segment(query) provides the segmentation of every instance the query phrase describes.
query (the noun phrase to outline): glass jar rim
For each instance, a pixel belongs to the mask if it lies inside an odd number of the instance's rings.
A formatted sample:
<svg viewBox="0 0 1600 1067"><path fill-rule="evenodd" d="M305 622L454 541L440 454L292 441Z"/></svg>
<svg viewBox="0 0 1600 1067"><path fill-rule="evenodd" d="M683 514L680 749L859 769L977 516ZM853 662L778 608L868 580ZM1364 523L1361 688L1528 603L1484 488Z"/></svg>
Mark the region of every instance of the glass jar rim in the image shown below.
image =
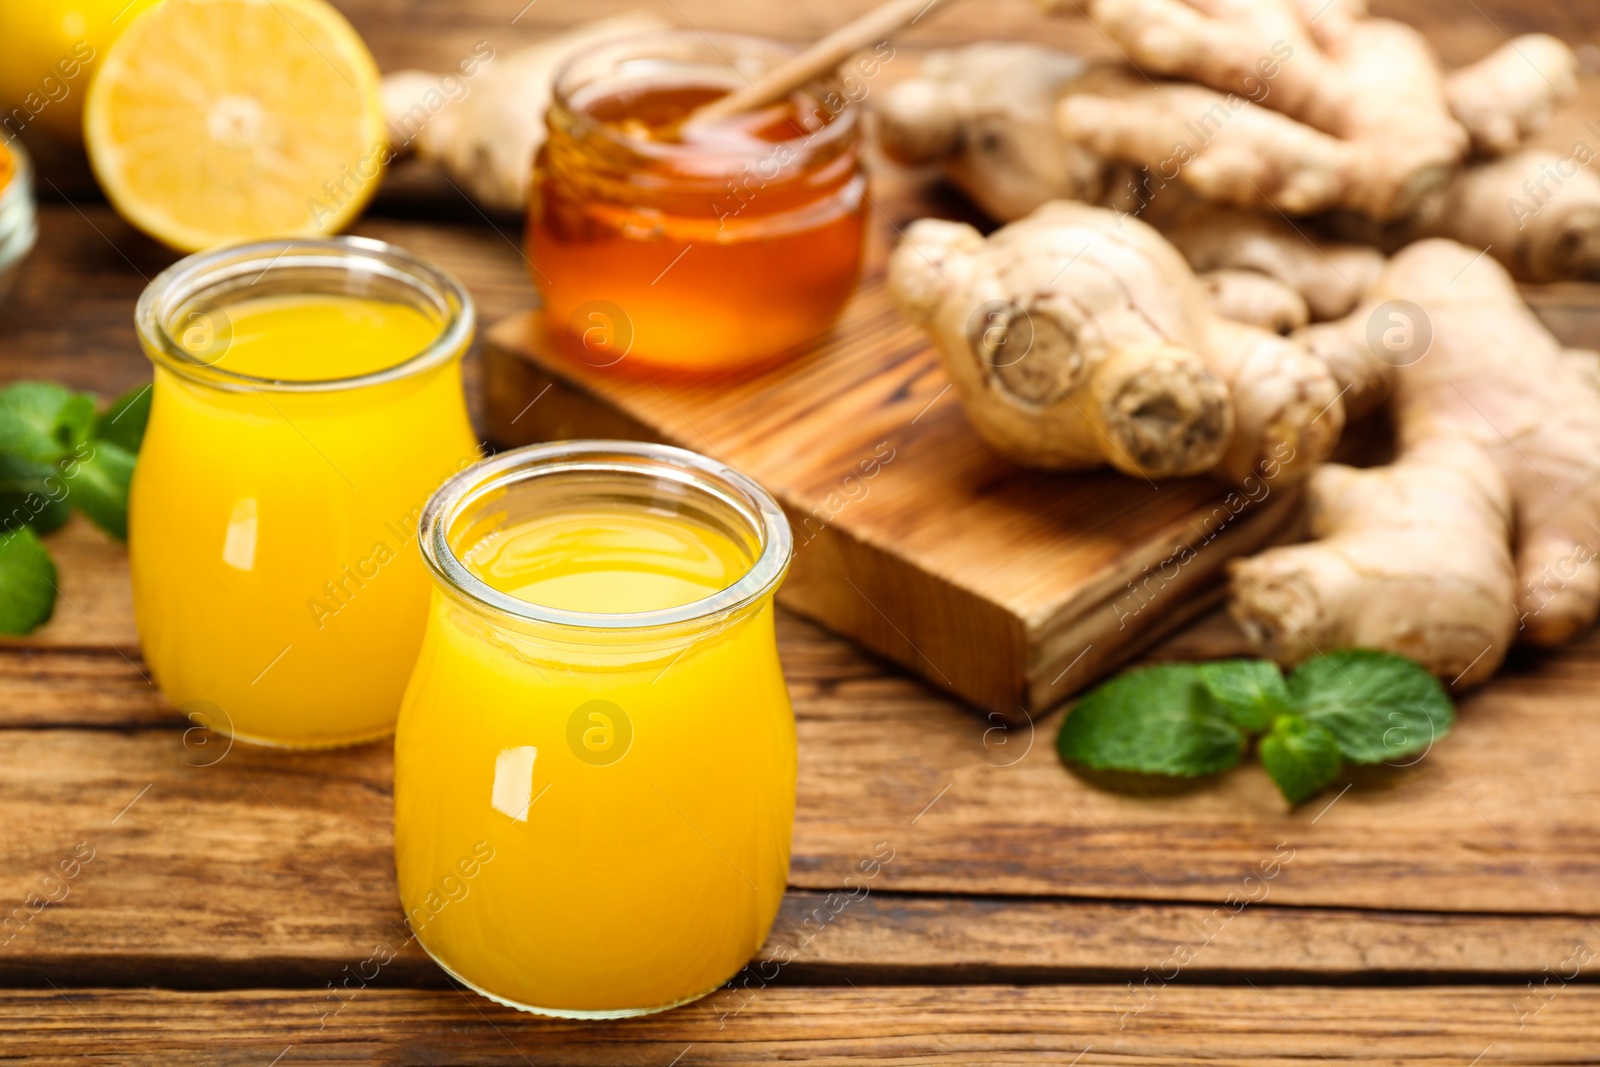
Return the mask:
<svg viewBox="0 0 1600 1067"><path fill-rule="evenodd" d="M475 305L464 287L452 274L392 244L371 238L344 236L332 238L280 238L224 245L190 255L167 268L147 285L136 304L135 326L146 353L155 363L191 381L229 391L252 392L319 393L362 388L413 376L450 361L464 351L475 330ZM251 286L272 271L293 268L349 269L354 265L427 295L441 313L443 321L438 335L422 350L391 366L363 374L337 378L300 380L267 378L231 371L195 357L171 334L169 316L209 286L249 277Z"/></svg>
<svg viewBox="0 0 1600 1067"><path fill-rule="evenodd" d="M718 619L753 605L772 593L788 571L794 543L787 517L768 491L732 467L689 450L666 445L624 440L570 440L516 448L483 460L450 478L431 495L418 522L419 547L430 571L439 585L474 604L517 620L577 630L606 631L644 631ZM494 588L471 572L448 542L452 525L469 507L490 493L539 477L574 472L615 474L670 480L705 493L731 507L747 523L760 551L750 567L733 583L705 597L678 606L642 612L609 614L561 610L521 599Z"/></svg>
<svg viewBox="0 0 1600 1067"><path fill-rule="evenodd" d="M792 153L817 153L856 132L860 115L849 99L818 129L790 140L752 144L748 149L672 143L635 137L590 117L583 109L570 106L576 88L566 82L581 66L614 53L626 54L631 49L643 49L634 60L657 59L669 61L676 57L649 54L675 42L707 47L726 61L725 47L730 50L759 48L770 49L790 57L800 50L790 43L754 35L728 32L673 29L648 33L630 34L607 39L593 48L568 58L556 69L551 82L551 106L570 116L583 132L593 134L616 147L644 158L665 161L695 159L726 158L730 165L758 161L785 148Z"/></svg>

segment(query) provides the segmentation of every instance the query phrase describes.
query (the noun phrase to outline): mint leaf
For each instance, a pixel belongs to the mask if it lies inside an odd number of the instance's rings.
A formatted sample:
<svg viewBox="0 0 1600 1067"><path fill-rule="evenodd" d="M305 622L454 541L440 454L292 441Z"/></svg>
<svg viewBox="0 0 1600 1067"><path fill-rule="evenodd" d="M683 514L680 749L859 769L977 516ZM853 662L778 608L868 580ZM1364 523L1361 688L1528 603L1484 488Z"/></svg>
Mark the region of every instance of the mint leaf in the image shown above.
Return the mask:
<svg viewBox="0 0 1600 1067"><path fill-rule="evenodd" d="M64 524L70 516L70 510L63 500L53 499L41 492L33 491L25 493L0 491L0 536L24 526L30 526L37 533L43 534L52 532Z"/></svg>
<svg viewBox="0 0 1600 1067"><path fill-rule="evenodd" d="M60 527L71 513L63 499L68 493L66 479L57 471L62 464L54 465L35 463L0 454L0 536L25 525L32 526L38 533L47 533Z"/></svg>
<svg viewBox="0 0 1600 1067"><path fill-rule="evenodd" d="M1449 731L1455 720L1454 706L1441 683L1417 664L1401 656L1372 650L1356 649L1335 652L1306 662L1291 674L1288 683L1292 704L1306 719L1329 730L1345 757L1356 763L1377 763L1426 750Z"/></svg>
<svg viewBox="0 0 1600 1067"><path fill-rule="evenodd" d="M94 435L96 439L110 442L133 454L138 453L149 417L152 392L152 385L148 383L118 397L96 421Z"/></svg>
<svg viewBox="0 0 1600 1067"><path fill-rule="evenodd" d="M1257 659L1233 659L1204 663L1199 666L1200 682L1212 710L1228 719L1242 730L1254 734L1266 731L1277 716L1289 711L1289 692L1279 668L1272 661Z"/></svg>
<svg viewBox="0 0 1600 1067"><path fill-rule="evenodd" d="M1259 754L1263 765L1290 804L1298 804L1320 791L1338 775L1343 763L1337 740L1329 730L1298 715L1285 713L1274 720L1271 731L1259 743Z"/></svg>
<svg viewBox="0 0 1600 1067"><path fill-rule="evenodd" d="M0 536L0 633L24 635L51 617L56 593L56 569L48 553L31 528L25 526Z"/></svg>
<svg viewBox="0 0 1600 1067"><path fill-rule="evenodd" d="M43 491L46 487L46 480L57 470L52 464L31 462L0 453L0 492L18 494L25 494L36 491Z"/></svg>
<svg viewBox="0 0 1600 1067"><path fill-rule="evenodd" d="M29 462L49 464L72 453L89 438L95 422L94 399L87 394L75 393L58 384L42 382L19 382L0 390L0 453Z"/></svg>
<svg viewBox="0 0 1600 1067"><path fill-rule="evenodd" d="M91 454L79 464L77 472L71 481L71 502L105 532L120 540L126 540L128 494L136 456L109 441L101 440L93 443Z"/></svg>
<svg viewBox="0 0 1600 1067"><path fill-rule="evenodd" d="M1167 664L1129 672L1088 692L1065 718L1056 742L1061 758L1095 768L1192 777L1222 771L1238 763L1246 738L1231 722L1205 708L1199 693L1199 671L1191 664Z"/></svg>

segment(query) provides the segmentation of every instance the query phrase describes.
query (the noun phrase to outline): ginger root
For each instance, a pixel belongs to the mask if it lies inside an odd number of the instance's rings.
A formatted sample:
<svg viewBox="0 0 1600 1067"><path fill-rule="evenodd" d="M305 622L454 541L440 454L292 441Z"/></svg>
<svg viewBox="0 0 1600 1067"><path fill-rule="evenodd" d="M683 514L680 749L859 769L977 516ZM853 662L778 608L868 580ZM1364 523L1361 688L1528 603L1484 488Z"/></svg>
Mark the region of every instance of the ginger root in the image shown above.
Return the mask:
<svg viewBox="0 0 1600 1067"><path fill-rule="evenodd" d="M1485 679L1498 667L1515 632L1535 644L1558 644L1594 624L1600 601L1600 355L1562 348L1524 304L1506 270L1477 250L1446 240L1426 240L1406 248L1392 260L1366 306L1324 334L1392 381L1389 408L1399 437L1399 462L1363 472L1330 465L1309 480L1316 543L1272 550L1231 565L1231 613L1264 652L1285 663L1297 662L1317 650L1359 644L1405 654L1462 688ZM1391 326L1413 342L1396 353L1379 340Z"/></svg>
<svg viewBox="0 0 1600 1067"><path fill-rule="evenodd" d="M1490 456L1471 441L1444 438L1419 444L1390 466L1364 470L1328 463L1308 479L1305 495L1312 543L1275 549L1230 566L1232 615L1262 653L1291 665L1338 647L1377 648L1407 656L1463 688L1486 679L1498 668L1514 629L1510 491Z"/></svg>
<svg viewBox="0 0 1600 1067"><path fill-rule="evenodd" d="M1385 220L1405 213L1430 188L1443 182L1467 151L1469 136L1449 111L1442 68L1432 48L1414 29L1396 21L1366 16L1363 4L1323 0L1089 0L1085 13L1141 71L1187 80L1234 99L1235 115L1204 135L1199 152L1255 157L1255 172L1302 170L1336 145L1342 159L1317 159L1316 174L1337 163L1321 198L1290 184L1283 195L1300 194L1282 209L1300 213L1340 206ZM1257 111L1271 112L1329 136L1327 143L1303 135L1279 145L1243 133L1262 123ZM1240 183L1227 188L1212 182L1207 198L1244 207L1261 200L1260 183L1239 167ZM1106 126L1127 127L1114 108L1098 124L1086 123L1081 111L1070 119L1071 133L1084 137L1104 136ZM1171 139L1151 153L1125 154L1127 161L1153 166L1173 151ZM1185 100L1175 105L1196 120L1194 105ZM1218 142L1236 142L1219 150Z"/></svg>
<svg viewBox="0 0 1600 1067"><path fill-rule="evenodd" d="M397 151L408 148L440 164L448 177L484 208L506 212L523 212L528 199L534 157L545 136L544 114L551 98L555 72L567 59L608 39L669 28L667 22L652 13L636 11L584 23L503 57L491 55L470 77L406 70L384 76L381 94L390 138Z"/></svg>
<svg viewBox="0 0 1600 1067"><path fill-rule="evenodd" d="M1446 186L1427 196L1410 217L1385 227L1359 217L1340 216L1333 220L1335 228L1350 237L1393 249L1426 237L1442 237L1489 250L1520 280L1540 282L1586 278L1600 271L1600 178L1583 165L1594 153L1581 144L1565 158L1545 150L1524 150L1497 160L1472 164L1457 173Z"/></svg>
<svg viewBox="0 0 1600 1067"><path fill-rule="evenodd" d="M1554 108L1577 96L1578 60L1572 49L1556 38L1542 34L1528 34L1506 43L1494 52L1476 62L1451 73L1446 80L1446 94L1455 117L1469 132L1475 152L1488 156L1501 156L1515 150L1532 134L1545 127Z"/></svg>
<svg viewBox="0 0 1600 1067"><path fill-rule="evenodd" d="M1143 217L1173 243L1197 271L1246 270L1270 277L1302 296L1311 320L1320 322L1344 317L1357 306L1380 277L1386 262L1384 255L1368 245L1327 240L1297 227L1280 217L1170 197L1152 203Z"/></svg>
<svg viewBox="0 0 1600 1067"><path fill-rule="evenodd" d="M1330 452L1344 423L1337 385L1325 367L1296 343L1262 329L1223 318L1210 308L1199 283L1176 250L1143 222L1082 204L1056 200L985 238L968 225L927 218L912 225L890 259L889 289L898 307L930 332L970 417L984 439L1018 463L1053 469L1082 469L1108 464L1133 475L1154 478L1213 471L1238 483L1257 475L1295 481Z"/></svg>
<svg viewBox="0 0 1600 1067"><path fill-rule="evenodd" d="M1035 46L992 43L928 55L919 74L872 101L888 154L907 163L942 162L949 177L986 212L1003 222L1017 218L1052 198L1081 199L1145 215L1189 254L1193 245L1175 232L1164 202L1201 200L1221 209L1270 207L1291 215L1340 209L1336 228L1347 236L1392 249L1424 237L1442 236L1489 248L1522 279L1582 278L1600 268L1600 179L1582 168L1587 151L1564 158L1526 151L1462 167L1469 140L1482 153L1509 153L1574 92L1575 56L1567 46L1543 34L1516 38L1481 61L1445 76L1425 44L1406 28L1337 3L1315 20L1291 0L1097 0L1086 7L1096 24L1146 70L1192 76L1207 84L1153 81L1130 69L1091 64ZM1347 283L1335 280L1310 288L1274 269L1262 270L1305 295L1314 321L1338 316L1354 304L1372 268L1356 268ZM1196 270L1263 268L1192 258ZM1055 135L1042 117L1055 96Z"/></svg>
<svg viewBox="0 0 1600 1067"><path fill-rule="evenodd" d="M1093 151L1098 157L1143 165L1142 173L1130 191L1137 204L1146 204L1173 179L1208 201L1244 207L1273 208L1300 215L1354 202L1348 194L1349 175L1360 172L1363 153L1355 146L1262 106L1200 86L1177 83L1148 84L1130 77L1099 78L1093 90L1072 91L1059 102L1056 127L1068 141Z"/></svg>
<svg viewBox="0 0 1600 1067"><path fill-rule="evenodd" d="M1055 107L1062 94L1089 71L1089 64L1076 57L1030 44L984 42L956 51L932 52L923 60L920 76L889 87L874 102L879 144L890 158L908 166L940 161L951 178L990 216L1006 221L1018 219L1051 199L1099 200L1104 192L1105 168L1102 159L1060 136L1055 127Z"/></svg>
<svg viewBox="0 0 1600 1067"><path fill-rule="evenodd" d="M1278 334L1286 334L1309 323L1310 315L1308 305L1301 293L1268 275L1251 270L1226 268L1200 273L1196 276L1208 305L1222 317L1254 325Z"/></svg>

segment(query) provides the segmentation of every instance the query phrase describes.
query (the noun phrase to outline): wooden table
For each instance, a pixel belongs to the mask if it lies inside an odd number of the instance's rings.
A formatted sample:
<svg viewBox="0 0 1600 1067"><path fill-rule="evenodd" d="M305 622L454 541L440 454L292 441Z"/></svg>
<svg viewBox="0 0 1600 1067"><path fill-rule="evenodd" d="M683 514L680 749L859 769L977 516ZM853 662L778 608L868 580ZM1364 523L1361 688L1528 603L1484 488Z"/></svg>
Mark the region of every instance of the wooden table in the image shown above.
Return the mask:
<svg viewBox="0 0 1600 1067"><path fill-rule="evenodd" d="M1059 715L1005 729L799 619L781 618L780 645L799 723L800 781L791 889L769 944L735 987L672 1013L619 1024L568 1024L519 1015L452 987L405 935L391 867L391 755L386 745L300 756L233 746L188 728L145 679L131 618L125 553L79 520L51 538L64 594L48 627L0 649L0 911L23 916L0 934L0 1061L300 1064L310 1062L698 1065L766 1060L888 1063L1600 1063L1600 658L1600 636L1548 655L1516 654L1501 677L1463 703L1458 730L1412 767L1353 773L1322 797L1289 813L1258 766L1166 796L1108 793L1064 771L1052 752ZM109 395L147 377L130 321L143 281L172 260L98 203L76 197L43 208L41 244L0 318L0 378L50 377ZM490 322L534 302L513 232L423 192L388 196L357 231L396 241L459 272ZM521 0L434 4L355 0L344 5L387 66L446 63L481 38L505 47L576 16L578 3L540 0L510 25ZM1489 49L1506 33L1545 28L1593 45L1600 16L1574 6L1416 0L1406 9L1455 61ZM679 22L811 37L865 0L789 5L664 0L663 13ZM1083 25L1041 22L1021 0L952 9L917 30L906 50L994 34L1092 46ZM1600 345L1600 301L1585 285L1529 291L1544 316L1567 342ZM1215 616L1168 643L1156 655L1182 657L1225 652L1235 640ZM32 914L29 894L62 898ZM45 884L65 860L75 877Z"/></svg>

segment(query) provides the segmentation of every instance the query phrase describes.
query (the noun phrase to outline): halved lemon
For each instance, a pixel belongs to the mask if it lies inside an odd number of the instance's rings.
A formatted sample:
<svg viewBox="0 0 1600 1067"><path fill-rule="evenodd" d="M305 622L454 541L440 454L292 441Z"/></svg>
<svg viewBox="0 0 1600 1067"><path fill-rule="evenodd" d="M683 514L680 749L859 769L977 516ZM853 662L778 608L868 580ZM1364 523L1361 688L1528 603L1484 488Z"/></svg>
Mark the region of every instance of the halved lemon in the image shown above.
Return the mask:
<svg viewBox="0 0 1600 1067"><path fill-rule="evenodd" d="M336 10L320 0L164 0L136 17L105 56L87 95L84 136L94 171L113 206L136 227L184 252L254 238L315 235L336 232L356 216L375 190L388 155L376 64L358 34Z"/></svg>

